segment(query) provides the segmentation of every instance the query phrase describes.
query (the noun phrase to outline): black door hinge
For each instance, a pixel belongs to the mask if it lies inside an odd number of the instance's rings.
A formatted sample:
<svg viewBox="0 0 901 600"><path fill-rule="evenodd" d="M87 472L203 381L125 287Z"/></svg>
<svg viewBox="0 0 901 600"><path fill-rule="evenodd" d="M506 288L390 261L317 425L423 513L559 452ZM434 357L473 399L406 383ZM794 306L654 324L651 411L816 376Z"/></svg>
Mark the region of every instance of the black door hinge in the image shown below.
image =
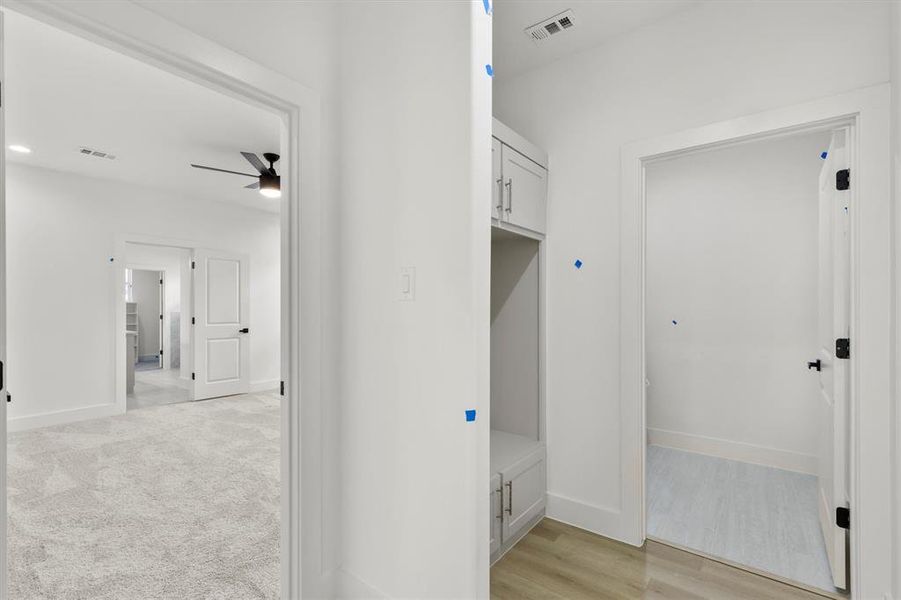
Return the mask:
<svg viewBox="0 0 901 600"><path fill-rule="evenodd" d="M161 286L163 283L163 279L160 279L159 282Z"/></svg>
<svg viewBox="0 0 901 600"><path fill-rule="evenodd" d="M163 320L163 316L161 313L159 316L160 320Z"/></svg>
<svg viewBox="0 0 901 600"><path fill-rule="evenodd" d="M836 507L836 525L841 528L846 529L850 529L850 509L846 507Z"/></svg>
<svg viewBox="0 0 901 600"><path fill-rule="evenodd" d="M849 338L838 338L835 342L835 357L841 359L850 359L850 342Z"/></svg>
<svg viewBox="0 0 901 600"><path fill-rule="evenodd" d="M163 354L163 349L160 349L159 353L161 357Z"/></svg>
<svg viewBox="0 0 901 600"><path fill-rule="evenodd" d="M836 189L841 191L844 190L848 190L850 186L850 169L843 169L836 172Z"/></svg>
<svg viewBox="0 0 901 600"><path fill-rule="evenodd" d="M283 396L285 395L285 383L286 382L282 381L280 383L280 395Z"/></svg>
<svg viewBox="0 0 901 600"><path fill-rule="evenodd" d="M191 324L194 325L195 323L195 317L192 317L191 320Z"/></svg>
<svg viewBox="0 0 901 600"><path fill-rule="evenodd" d="M195 269L196 265L195 261L192 261L191 264L191 268L194 269Z"/></svg>
<svg viewBox="0 0 901 600"><path fill-rule="evenodd" d="M11 399L11 394L7 393L7 403L11 403L12 397Z"/></svg>
<svg viewBox="0 0 901 600"><path fill-rule="evenodd" d="M195 374L196 373L192 372L191 377L192 380L195 380Z"/></svg>

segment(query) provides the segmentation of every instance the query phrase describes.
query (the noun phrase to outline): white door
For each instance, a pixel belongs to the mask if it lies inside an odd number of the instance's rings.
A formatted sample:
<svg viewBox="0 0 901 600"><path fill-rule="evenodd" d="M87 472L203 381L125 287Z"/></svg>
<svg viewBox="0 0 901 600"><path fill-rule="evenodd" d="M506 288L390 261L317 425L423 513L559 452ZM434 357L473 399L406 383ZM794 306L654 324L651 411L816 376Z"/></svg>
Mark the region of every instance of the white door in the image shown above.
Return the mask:
<svg viewBox="0 0 901 600"><path fill-rule="evenodd" d="M498 139L492 138L492 176L494 182L492 196L492 219L502 220L504 214L503 209L503 200L504 196L503 191L503 182L501 164L501 158L502 154L501 143Z"/></svg>
<svg viewBox="0 0 901 600"><path fill-rule="evenodd" d="M818 323L820 400L818 417L819 431L819 458L818 485L820 506L819 515L835 586L841 588L847 588L846 530L838 526L836 518L837 509L848 507L848 431L849 359L837 357L837 340L849 338L850 284L849 208L850 192L837 189L837 172L847 169L849 164L846 148L847 130L839 130L834 133L820 177L819 206L819 319Z"/></svg>
<svg viewBox="0 0 901 600"><path fill-rule="evenodd" d="M197 249L194 253L193 272L194 312L193 341L194 351L194 400L244 393L249 392L249 349L250 345L249 310L248 260L246 256Z"/></svg>
<svg viewBox="0 0 901 600"><path fill-rule="evenodd" d="M506 195L504 207L504 220L514 225L539 233L546 233L546 213L547 171L542 167L510 147L502 145L502 170L504 191Z"/></svg>

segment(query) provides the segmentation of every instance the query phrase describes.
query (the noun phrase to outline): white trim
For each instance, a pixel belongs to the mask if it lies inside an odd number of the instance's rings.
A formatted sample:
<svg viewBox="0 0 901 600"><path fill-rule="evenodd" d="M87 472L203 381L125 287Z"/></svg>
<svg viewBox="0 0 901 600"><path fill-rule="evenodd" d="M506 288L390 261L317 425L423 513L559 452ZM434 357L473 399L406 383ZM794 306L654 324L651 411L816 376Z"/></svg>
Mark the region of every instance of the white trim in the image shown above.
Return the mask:
<svg viewBox="0 0 901 600"><path fill-rule="evenodd" d="M621 509L630 544L641 545L645 538L645 411L644 288L645 216L644 171L646 163L659 158L767 137L851 123L856 150L852 163L851 248L852 305L851 314L850 476L852 517L851 538L851 598L882 598L892 586L892 533L891 478L892 410L891 382L896 370L891 362L892 250L889 122L890 96L888 83L819 100L739 118L623 146L622 155L620 219L620 322L621 326L620 349Z"/></svg>
<svg viewBox="0 0 901 600"><path fill-rule="evenodd" d="M705 455L807 474L816 475L819 457L790 451L729 440L648 427L647 431L648 435L648 444L677 449Z"/></svg>
<svg viewBox="0 0 901 600"><path fill-rule="evenodd" d="M342 567L337 570L336 598L349 600L366 599L389 599L389 595L377 589Z"/></svg>
<svg viewBox="0 0 901 600"><path fill-rule="evenodd" d="M280 386L280 380L274 379L266 380L251 381L250 384L249 393L257 393L274 391L278 391Z"/></svg>
<svg viewBox="0 0 901 600"><path fill-rule="evenodd" d="M103 404L76 408L11 418L8 421L8 432L15 432L51 426L123 414L116 403Z"/></svg>
<svg viewBox="0 0 901 600"><path fill-rule="evenodd" d="M269 110L282 118L282 156L288 157L282 166L282 321L282 378L286 383L286 396L282 401L281 498L281 598L290 598L331 596L330 579L323 571L322 509L324 501L322 469L321 353L321 268L320 264L321 114L319 93L133 3L57 2L46 0L5 0L4 10L10 9L242 101ZM5 527L0 527L0 557L6 548ZM6 590L0 587L0 598L6 598Z"/></svg>

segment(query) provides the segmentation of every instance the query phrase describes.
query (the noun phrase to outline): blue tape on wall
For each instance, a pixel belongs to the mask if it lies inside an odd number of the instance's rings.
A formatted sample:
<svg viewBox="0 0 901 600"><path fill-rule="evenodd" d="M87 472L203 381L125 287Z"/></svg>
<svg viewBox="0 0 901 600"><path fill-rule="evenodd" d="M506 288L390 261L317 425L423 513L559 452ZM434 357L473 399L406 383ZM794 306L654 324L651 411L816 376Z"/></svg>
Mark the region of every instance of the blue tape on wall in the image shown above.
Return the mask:
<svg viewBox="0 0 901 600"><path fill-rule="evenodd" d="M827 151L823 151L820 156L822 160L823 159L826 159L828 155L828 153Z"/></svg>
<svg viewBox="0 0 901 600"><path fill-rule="evenodd" d="M487 75L493 77L493 69L491 64L486 64L485 67Z"/></svg>
<svg viewBox="0 0 901 600"><path fill-rule="evenodd" d="M491 7L490 0L483 0L483 4L485 12L490 15L491 13Z"/></svg>
<svg viewBox="0 0 901 600"><path fill-rule="evenodd" d="M576 269L580 269L583 264L583 263L580 259L576 259L576 260L574 263L574 265Z"/></svg>
<svg viewBox="0 0 901 600"><path fill-rule="evenodd" d="M466 420L467 422L471 422L475 421L476 417L476 410L474 409L469 409L465 411Z"/></svg>
<svg viewBox="0 0 901 600"><path fill-rule="evenodd" d="M677 325L677 321L676 320L672 320L672 324L675 325Z"/></svg>

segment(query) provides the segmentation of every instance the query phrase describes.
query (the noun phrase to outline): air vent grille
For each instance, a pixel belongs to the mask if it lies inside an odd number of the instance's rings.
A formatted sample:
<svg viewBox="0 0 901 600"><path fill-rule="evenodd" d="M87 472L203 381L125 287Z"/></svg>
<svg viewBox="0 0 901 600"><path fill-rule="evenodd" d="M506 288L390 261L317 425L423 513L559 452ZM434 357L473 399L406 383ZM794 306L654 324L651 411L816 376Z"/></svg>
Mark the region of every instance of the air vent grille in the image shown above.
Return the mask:
<svg viewBox="0 0 901 600"><path fill-rule="evenodd" d="M551 37L573 27L576 23L574 14L572 10L567 10L550 18L526 28L523 32L528 36L537 44L543 43Z"/></svg>
<svg viewBox="0 0 901 600"><path fill-rule="evenodd" d="M91 148L85 147L79 147L79 153L84 156L89 156L97 158L103 158L111 160L115 160L116 156L107 152Z"/></svg>

